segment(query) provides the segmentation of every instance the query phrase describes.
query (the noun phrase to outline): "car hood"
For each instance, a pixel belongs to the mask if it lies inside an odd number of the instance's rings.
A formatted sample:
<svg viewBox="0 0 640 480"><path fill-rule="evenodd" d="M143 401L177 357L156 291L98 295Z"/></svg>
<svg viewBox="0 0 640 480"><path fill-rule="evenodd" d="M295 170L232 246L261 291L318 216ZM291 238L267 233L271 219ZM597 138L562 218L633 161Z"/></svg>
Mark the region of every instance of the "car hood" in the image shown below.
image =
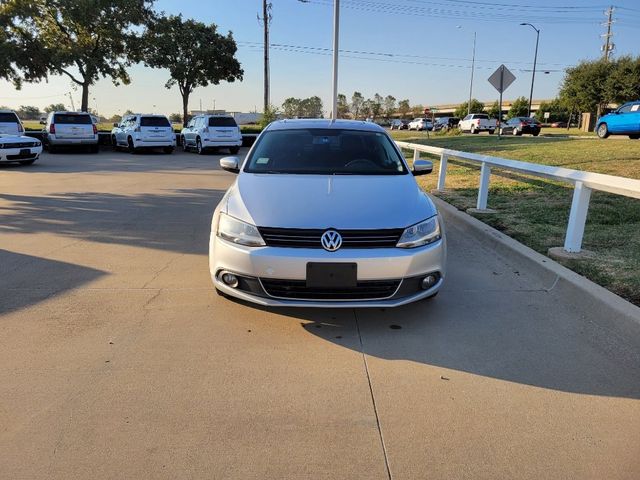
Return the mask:
<svg viewBox="0 0 640 480"><path fill-rule="evenodd" d="M4 134L0 134L0 142L5 143L22 143L28 141L35 143L39 141L39 140L32 137L18 135Z"/></svg>
<svg viewBox="0 0 640 480"><path fill-rule="evenodd" d="M242 173L227 194L225 210L228 214L249 223L263 227L363 229L404 228L437 214L436 208L427 195L419 189L412 175L361 176L357 175L295 175Z"/></svg>

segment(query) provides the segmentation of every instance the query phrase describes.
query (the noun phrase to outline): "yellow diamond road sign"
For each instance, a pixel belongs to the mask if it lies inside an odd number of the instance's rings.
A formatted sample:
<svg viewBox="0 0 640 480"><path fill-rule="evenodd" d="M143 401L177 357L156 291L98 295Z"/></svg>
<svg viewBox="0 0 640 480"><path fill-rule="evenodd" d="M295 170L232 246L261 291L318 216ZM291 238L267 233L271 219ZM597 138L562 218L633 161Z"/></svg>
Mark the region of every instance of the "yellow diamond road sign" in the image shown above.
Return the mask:
<svg viewBox="0 0 640 480"><path fill-rule="evenodd" d="M504 92L513 82L516 78L511 71L509 71L507 67L502 64L488 79L489 83L500 93Z"/></svg>

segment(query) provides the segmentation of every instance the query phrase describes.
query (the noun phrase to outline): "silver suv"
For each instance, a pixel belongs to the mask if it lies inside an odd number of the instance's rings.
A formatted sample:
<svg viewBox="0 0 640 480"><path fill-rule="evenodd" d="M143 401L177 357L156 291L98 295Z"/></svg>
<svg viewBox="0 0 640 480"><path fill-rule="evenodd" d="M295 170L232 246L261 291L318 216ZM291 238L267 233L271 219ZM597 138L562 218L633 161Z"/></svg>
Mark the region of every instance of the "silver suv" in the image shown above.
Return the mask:
<svg viewBox="0 0 640 480"><path fill-rule="evenodd" d="M46 119L39 122L44 125L43 134L43 142L47 146L50 153L54 153L61 146L88 146L93 153L97 153L99 140L97 128L89 114L85 112L56 111L49 113Z"/></svg>
<svg viewBox="0 0 640 480"><path fill-rule="evenodd" d="M15 112L11 110L0 110L0 134L15 135L22 135L24 132L24 128L20 120Z"/></svg>
<svg viewBox="0 0 640 480"><path fill-rule="evenodd" d="M120 123L115 123L111 133L111 142L114 147L125 147L132 153L145 148L162 148L165 153L172 153L175 147L175 135L170 121L165 115L147 114L130 114L123 117Z"/></svg>
<svg viewBox="0 0 640 480"><path fill-rule="evenodd" d="M204 154L206 150L219 147L228 148L232 154L236 154L242 144L242 136L239 128L233 117L226 115L199 115L192 118L187 125L181 132L181 143L185 152L193 148L200 154Z"/></svg>

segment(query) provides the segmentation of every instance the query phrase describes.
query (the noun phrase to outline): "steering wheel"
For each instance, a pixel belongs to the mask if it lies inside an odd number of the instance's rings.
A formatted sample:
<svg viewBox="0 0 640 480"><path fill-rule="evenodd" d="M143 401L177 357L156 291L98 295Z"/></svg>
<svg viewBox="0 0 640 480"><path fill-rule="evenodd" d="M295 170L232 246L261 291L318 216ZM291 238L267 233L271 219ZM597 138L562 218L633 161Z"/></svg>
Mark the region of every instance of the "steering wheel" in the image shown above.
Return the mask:
<svg viewBox="0 0 640 480"><path fill-rule="evenodd" d="M362 169L370 168L379 169L379 166L374 162L368 159L355 159L345 164L344 168L352 168L354 167Z"/></svg>

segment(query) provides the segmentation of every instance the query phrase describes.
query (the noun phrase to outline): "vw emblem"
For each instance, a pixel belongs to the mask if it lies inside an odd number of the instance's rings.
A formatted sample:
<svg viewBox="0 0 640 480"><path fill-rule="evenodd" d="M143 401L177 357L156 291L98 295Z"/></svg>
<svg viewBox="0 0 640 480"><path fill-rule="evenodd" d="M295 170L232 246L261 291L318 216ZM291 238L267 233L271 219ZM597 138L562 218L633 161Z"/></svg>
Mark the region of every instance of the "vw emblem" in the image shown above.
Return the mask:
<svg viewBox="0 0 640 480"><path fill-rule="evenodd" d="M321 243L323 248L328 251L332 252L337 250L341 247L342 243L342 237L337 231L333 230L327 230L322 234L321 239Z"/></svg>

